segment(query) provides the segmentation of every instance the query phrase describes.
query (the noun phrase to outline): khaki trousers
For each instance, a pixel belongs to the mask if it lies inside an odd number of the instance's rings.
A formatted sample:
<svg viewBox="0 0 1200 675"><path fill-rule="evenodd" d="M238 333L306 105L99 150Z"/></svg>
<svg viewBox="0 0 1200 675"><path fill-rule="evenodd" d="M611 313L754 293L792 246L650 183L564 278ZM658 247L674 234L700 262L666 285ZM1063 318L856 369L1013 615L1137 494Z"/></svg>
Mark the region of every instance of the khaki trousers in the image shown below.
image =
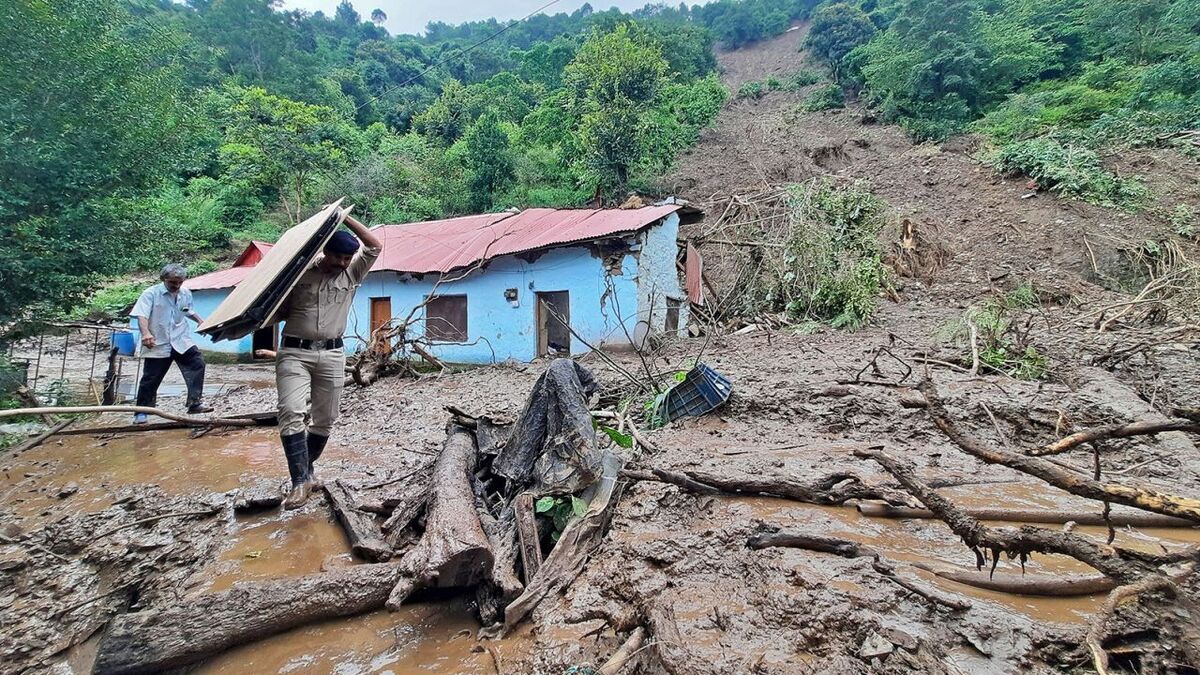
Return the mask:
<svg viewBox="0 0 1200 675"><path fill-rule="evenodd" d="M339 415L339 406L345 378L345 354L342 349L324 350L311 350L295 348L283 348L278 351L276 359L276 379L279 407L278 422L281 436L305 432L304 418L306 411L312 416L308 432L328 437Z"/></svg>

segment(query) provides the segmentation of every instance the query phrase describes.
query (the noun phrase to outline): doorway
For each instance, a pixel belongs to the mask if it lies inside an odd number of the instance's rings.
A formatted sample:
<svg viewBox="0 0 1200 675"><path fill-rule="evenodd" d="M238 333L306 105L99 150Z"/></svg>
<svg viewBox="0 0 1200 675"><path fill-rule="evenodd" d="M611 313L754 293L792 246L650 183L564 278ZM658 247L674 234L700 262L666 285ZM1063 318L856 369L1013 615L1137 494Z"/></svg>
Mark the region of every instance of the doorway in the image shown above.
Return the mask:
<svg viewBox="0 0 1200 675"><path fill-rule="evenodd" d="M272 325L255 331L252 337L252 353L255 359L261 359L256 353L260 350L264 350L277 351L277 339L276 326Z"/></svg>
<svg viewBox="0 0 1200 675"><path fill-rule="evenodd" d="M570 314L569 292L565 291L537 292L537 356L569 356L571 352Z"/></svg>
<svg viewBox="0 0 1200 675"><path fill-rule="evenodd" d="M370 329L372 336L381 328L388 324L392 320L391 301L391 297L372 297L370 300Z"/></svg>

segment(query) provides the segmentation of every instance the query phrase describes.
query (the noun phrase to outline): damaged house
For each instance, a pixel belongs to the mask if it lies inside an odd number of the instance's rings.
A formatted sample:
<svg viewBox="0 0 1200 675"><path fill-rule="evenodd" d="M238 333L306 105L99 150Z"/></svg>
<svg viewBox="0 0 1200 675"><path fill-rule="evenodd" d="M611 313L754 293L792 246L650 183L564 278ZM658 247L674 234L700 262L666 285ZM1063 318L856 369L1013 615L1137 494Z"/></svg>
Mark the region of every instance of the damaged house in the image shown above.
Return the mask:
<svg viewBox="0 0 1200 675"><path fill-rule="evenodd" d="M530 209L373 228L384 242L384 250L356 294L345 334L348 352L363 349L373 332L414 314L414 331L424 334L437 358L454 363L490 363L511 359L529 361L542 356L580 354L591 346L620 347L640 343L650 334L678 334L687 324L688 301L678 273L678 233L683 205L667 204L631 209ZM254 241L231 268L189 279L185 285L193 291L197 312L207 317L262 258L269 245ZM215 343L202 334L194 336L201 349L251 358L254 350L277 347L280 326L272 326L238 340Z"/></svg>

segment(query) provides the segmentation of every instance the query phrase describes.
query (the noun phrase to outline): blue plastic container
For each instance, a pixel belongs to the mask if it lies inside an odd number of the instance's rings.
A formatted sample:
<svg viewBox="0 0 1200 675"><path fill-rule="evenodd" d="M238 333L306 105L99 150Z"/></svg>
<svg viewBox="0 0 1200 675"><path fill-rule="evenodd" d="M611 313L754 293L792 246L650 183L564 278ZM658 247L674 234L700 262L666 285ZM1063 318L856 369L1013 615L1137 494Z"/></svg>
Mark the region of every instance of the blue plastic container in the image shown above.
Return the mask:
<svg viewBox="0 0 1200 675"><path fill-rule="evenodd" d="M117 349L119 355L128 356L134 356L136 348L136 342L133 332L126 330L121 330L112 332L111 342L113 347Z"/></svg>
<svg viewBox="0 0 1200 675"><path fill-rule="evenodd" d="M665 421L670 421L686 416L700 416L710 412L726 402L731 394L732 388L730 381L718 372L701 363L688 372L684 380L668 391L663 404Z"/></svg>

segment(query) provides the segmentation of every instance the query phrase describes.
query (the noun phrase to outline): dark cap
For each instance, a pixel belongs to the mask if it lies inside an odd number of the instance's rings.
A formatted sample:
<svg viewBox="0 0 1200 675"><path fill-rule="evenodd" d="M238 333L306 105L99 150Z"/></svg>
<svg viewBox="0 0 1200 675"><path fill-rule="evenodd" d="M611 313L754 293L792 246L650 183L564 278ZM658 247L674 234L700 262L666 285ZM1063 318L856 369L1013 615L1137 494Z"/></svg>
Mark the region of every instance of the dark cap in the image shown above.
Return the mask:
<svg viewBox="0 0 1200 675"><path fill-rule="evenodd" d="M323 251L328 254L341 255L352 255L357 252L360 246L360 242L355 236L348 232L343 230L336 231L325 245Z"/></svg>

